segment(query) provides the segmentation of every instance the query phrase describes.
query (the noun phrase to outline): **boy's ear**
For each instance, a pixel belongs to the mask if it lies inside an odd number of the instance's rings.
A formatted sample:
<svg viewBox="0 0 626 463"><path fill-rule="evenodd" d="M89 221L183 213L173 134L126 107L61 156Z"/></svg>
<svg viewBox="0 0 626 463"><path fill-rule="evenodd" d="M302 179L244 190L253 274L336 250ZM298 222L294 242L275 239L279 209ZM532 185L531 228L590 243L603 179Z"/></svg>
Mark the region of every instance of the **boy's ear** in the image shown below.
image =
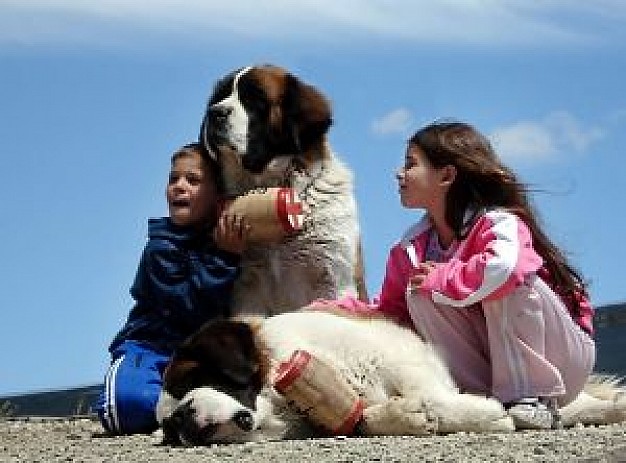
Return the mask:
<svg viewBox="0 0 626 463"><path fill-rule="evenodd" d="M449 186L453 183L455 179L457 174L457 168L453 165L447 165L441 169L441 174L440 181L441 185L445 186Z"/></svg>

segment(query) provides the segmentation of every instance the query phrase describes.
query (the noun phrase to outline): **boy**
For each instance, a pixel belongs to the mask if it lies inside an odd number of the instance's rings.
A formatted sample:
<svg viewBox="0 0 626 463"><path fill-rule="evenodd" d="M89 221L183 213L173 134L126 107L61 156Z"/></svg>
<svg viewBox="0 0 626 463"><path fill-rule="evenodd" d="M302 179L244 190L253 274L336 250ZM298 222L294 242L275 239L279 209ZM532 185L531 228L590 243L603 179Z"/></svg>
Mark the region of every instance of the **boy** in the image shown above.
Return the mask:
<svg viewBox="0 0 626 463"><path fill-rule="evenodd" d="M169 217L149 220L149 239L143 252L131 292L135 302L126 322L109 347L112 358L97 405L96 410L105 429L114 434L150 433L157 428L155 409L161 388L163 371L175 348L208 319L228 316L232 285L239 272L240 255L246 247L249 228L240 216L223 216L218 220L218 206L221 188L218 167L198 143L184 146L173 154L166 194L169 212Z"/></svg>

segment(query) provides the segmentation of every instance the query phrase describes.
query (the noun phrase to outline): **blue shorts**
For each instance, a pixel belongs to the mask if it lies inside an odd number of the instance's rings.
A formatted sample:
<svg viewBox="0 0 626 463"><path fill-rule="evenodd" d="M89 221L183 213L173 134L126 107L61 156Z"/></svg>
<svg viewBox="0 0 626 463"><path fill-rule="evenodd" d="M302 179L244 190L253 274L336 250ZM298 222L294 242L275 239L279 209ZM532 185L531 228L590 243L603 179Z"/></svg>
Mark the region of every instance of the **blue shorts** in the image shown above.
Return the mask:
<svg viewBox="0 0 626 463"><path fill-rule="evenodd" d="M170 358L171 353L158 351L146 344L136 341L125 341L112 352L112 361L105 375L103 388L97 400L96 410L104 428L110 433L119 434L150 433L158 428L155 413L156 407L161 389L163 372Z"/></svg>

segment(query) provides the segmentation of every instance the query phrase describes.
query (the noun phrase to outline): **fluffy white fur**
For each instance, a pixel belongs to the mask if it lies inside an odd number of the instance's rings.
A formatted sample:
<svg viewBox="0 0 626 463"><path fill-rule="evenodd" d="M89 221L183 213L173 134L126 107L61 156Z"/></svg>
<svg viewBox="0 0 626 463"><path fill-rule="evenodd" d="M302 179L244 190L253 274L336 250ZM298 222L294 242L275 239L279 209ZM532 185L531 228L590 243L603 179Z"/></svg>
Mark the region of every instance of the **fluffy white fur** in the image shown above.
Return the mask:
<svg viewBox="0 0 626 463"><path fill-rule="evenodd" d="M254 314L271 315L297 309L316 299L335 299L347 294L357 295L355 274L359 253L359 232L356 203L353 194L352 173L330 150L327 156L314 162L306 171L297 171L290 173L290 183L297 193L302 204L305 216L304 227L298 234L286 238L280 243L270 243L250 248L244 253L241 265L242 272L235 285L232 307L236 314ZM288 168L283 165L288 158L280 158L273 161L267 172L283 172ZM257 183L272 184L271 180L265 178Z"/></svg>
<svg viewBox="0 0 626 463"><path fill-rule="evenodd" d="M301 311L288 313L250 322L256 326L257 342L266 349L274 365L287 360L297 348L305 350L334 367L363 398L366 405L364 413L366 425L364 429L367 435L422 435L460 431L491 432L513 431L513 423L500 403L496 400L459 392L445 366L433 349L422 341L412 332L382 318L365 318L347 317L321 311ZM212 440L223 442L308 437L314 434L301 415L287 404L284 398L273 390L268 376L267 383L256 400L256 410L248 409L227 395L208 386L191 390L179 403L164 391L159 402L158 415L160 421L172 415L179 404L192 403L195 410L194 420L201 427L208 423L218 428ZM232 417L243 410L253 415L254 426L248 431L232 425Z"/></svg>
<svg viewBox="0 0 626 463"><path fill-rule="evenodd" d="M513 423L500 402L494 399L459 392L445 365L430 345L424 342L413 332L385 319L345 316L325 311L307 310L248 321L254 326L259 347L266 349L274 365L289 358L296 349L305 350L334 367L363 398L366 404L364 414L366 435L421 435L456 432L508 432L514 430ZM208 386L192 390L179 403L164 391L159 402L158 413L159 420L171 415L179 404L192 402L196 413L194 418L199 426L209 423L218 427L210 442L237 442L289 438L303 438L317 435L301 414L289 406L283 397L273 389L269 375L266 385L256 399L256 410L248 409L231 397ZM576 400L560 410L564 427L579 424L607 424L626 420L626 392L617 379L612 377L594 376ZM233 425L233 416L243 411L251 414L253 424L248 431Z"/></svg>

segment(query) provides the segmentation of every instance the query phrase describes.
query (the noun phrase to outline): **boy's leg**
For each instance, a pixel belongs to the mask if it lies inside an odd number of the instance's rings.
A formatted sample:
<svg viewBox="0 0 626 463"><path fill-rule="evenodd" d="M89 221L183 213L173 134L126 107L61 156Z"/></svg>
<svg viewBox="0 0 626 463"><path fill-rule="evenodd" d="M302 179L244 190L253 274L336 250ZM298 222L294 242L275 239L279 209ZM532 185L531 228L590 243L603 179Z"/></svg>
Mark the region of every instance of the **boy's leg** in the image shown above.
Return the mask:
<svg viewBox="0 0 626 463"><path fill-rule="evenodd" d="M105 376L104 386L97 403L96 410L105 429L114 434L148 433L156 430L158 426L155 416L155 411L162 384L162 374L170 356L164 353L156 351L144 344L133 341L126 341L113 352L113 359Z"/></svg>

